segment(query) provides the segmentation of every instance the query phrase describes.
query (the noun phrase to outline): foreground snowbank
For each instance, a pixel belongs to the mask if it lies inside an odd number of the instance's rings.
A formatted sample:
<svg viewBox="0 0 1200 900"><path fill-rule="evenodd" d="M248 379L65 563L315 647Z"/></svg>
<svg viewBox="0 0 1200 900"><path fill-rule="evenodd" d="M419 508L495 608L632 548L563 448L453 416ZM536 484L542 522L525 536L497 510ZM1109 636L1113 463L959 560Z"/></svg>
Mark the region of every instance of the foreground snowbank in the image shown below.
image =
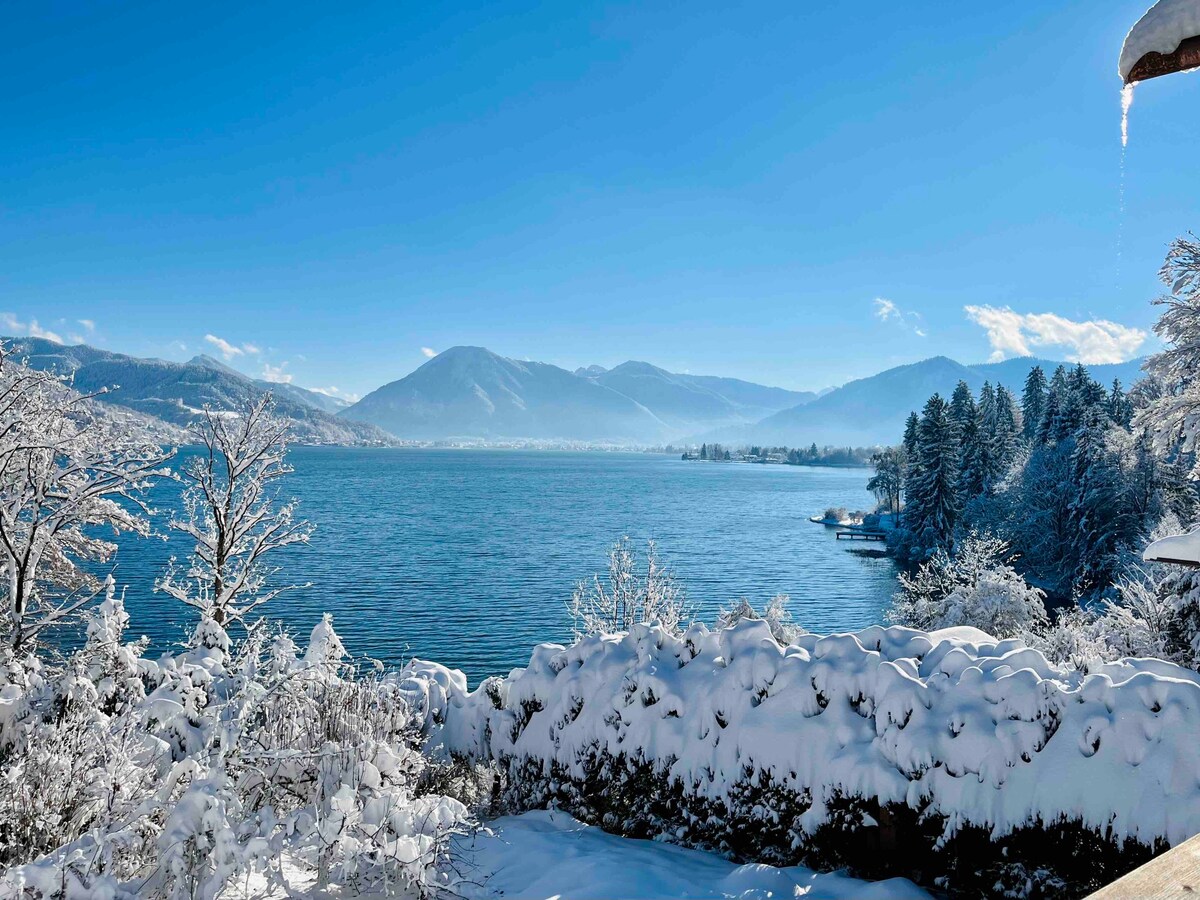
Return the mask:
<svg viewBox="0 0 1200 900"><path fill-rule="evenodd" d="M845 864L872 875L904 874L950 886L983 880L1051 885L1067 891L1097 884L1200 831L1200 684L1192 671L1153 660L1125 660L1088 673L1058 669L1016 640L996 641L978 633L926 634L909 629L872 627L856 634L802 637L794 646L780 648L762 622L747 621L714 633L698 625L681 638L643 625L624 635L587 638L568 648L547 644L536 647L528 667L466 693L459 678L426 666L409 681L428 710L432 743L451 753L497 762L506 774L505 796L520 809L556 804L589 821L634 837L663 837L744 859L834 867Z"/></svg>
<svg viewBox="0 0 1200 900"><path fill-rule="evenodd" d="M559 898L563 900L671 900L675 898L741 898L755 900L804 896L810 900L883 900L887 898L928 898L928 894L902 878L872 884L838 874L819 874L801 867L778 868L759 864L737 865L715 855L654 842L617 837L583 823L560 811L534 811L489 822L489 830L469 839L460 850L469 873L468 880L481 879L480 885L465 894L472 900L496 898Z"/></svg>

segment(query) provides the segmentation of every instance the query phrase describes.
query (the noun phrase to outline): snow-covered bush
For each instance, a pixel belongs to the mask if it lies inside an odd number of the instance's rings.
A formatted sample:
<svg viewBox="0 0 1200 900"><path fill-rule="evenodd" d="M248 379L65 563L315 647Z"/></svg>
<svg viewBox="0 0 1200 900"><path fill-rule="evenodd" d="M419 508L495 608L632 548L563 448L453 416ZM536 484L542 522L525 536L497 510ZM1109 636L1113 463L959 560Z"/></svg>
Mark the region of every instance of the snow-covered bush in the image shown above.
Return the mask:
<svg viewBox="0 0 1200 900"><path fill-rule="evenodd" d="M721 609L716 624L717 629L727 628L745 620L761 620L766 622L774 639L783 646L792 643L807 631L795 623L788 605L790 598L785 594L777 594L768 601L761 611L755 609L747 598L740 599L730 609Z"/></svg>
<svg viewBox="0 0 1200 900"><path fill-rule="evenodd" d="M803 862L822 868L845 866L868 876L903 875L967 896L1079 896L1146 860L1154 851L1200 832L1200 750L1200 676L1155 659L1094 666L1090 674L1054 666L1019 640L964 639L964 628L947 637L894 626L828 636L804 635L782 648L761 620L711 632L697 624L679 638L658 627L637 625L628 634L591 636L571 646L540 645L527 667L469 694L456 689L431 740L446 751L498 763L505 772L504 796L515 809L557 806L588 822L631 836L670 840L761 862Z"/></svg>
<svg viewBox="0 0 1200 900"><path fill-rule="evenodd" d="M931 630L956 626L972 626L997 637L1011 637L1023 634L1047 621L1043 593L1027 584L1011 565L1008 545L996 537L972 533L960 542L952 556L940 549L913 574L903 573L899 576L901 590L895 594L888 616L889 621L910 627Z"/></svg>
<svg viewBox="0 0 1200 900"><path fill-rule="evenodd" d="M676 579L673 571L659 561L654 542L649 541L641 575L636 554L628 537L623 537L610 548L607 579L595 574L590 582L582 580L576 587L568 606L576 637L591 634L624 632L635 624L656 622L675 634L687 626L691 614L683 587Z"/></svg>
<svg viewBox="0 0 1200 900"><path fill-rule="evenodd" d="M121 644L125 618L119 599L111 595L92 617L89 642L53 672L40 671L20 697L24 709L0 758L0 897L19 890L26 897L217 897L235 880L252 874L265 884L283 886L289 872L308 869L317 883L334 883L368 891L429 897L451 886L450 839L471 823L467 809L458 799L430 792L419 732L440 713L428 708L429 690L416 691L409 673L362 672L348 663L329 619L320 622L303 650L283 634L270 640L262 625L234 643L212 619L203 619L188 650L153 662L141 657L141 643Z"/></svg>

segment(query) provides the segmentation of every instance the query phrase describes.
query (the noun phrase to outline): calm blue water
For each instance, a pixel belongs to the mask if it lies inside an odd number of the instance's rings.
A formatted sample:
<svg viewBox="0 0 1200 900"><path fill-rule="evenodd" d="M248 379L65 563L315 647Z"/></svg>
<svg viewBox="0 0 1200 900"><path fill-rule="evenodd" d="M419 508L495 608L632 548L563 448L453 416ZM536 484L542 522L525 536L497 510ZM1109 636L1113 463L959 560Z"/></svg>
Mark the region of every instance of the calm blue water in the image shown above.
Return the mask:
<svg viewBox="0 0 1200 900"><path fill-rule="evenodd" d="M290 456L296 470L284 486L318 528L311 545L283 550L277 560L293 581L314 586L285 595L263 609L304 637L326 609L351 652L395 663L415 655L466 670L472 681L526 663L533 644L570 636L565 604L576 581L606 567L606 548L624 533L639 541L655 537L661 557L673 565L704 620L711 621L720 607L743 595L759 602L778 592L789 593L795 618L810 631L852 630L876 621L895 584L891 561L859 558L834 539L832 531L805 521L830 506L868 508L867 470L684 462L676 457L630 453L296 448ZM181 640L192 613L149 588L170 555L187 556L185 543L124 539L118 558L117 583L126 585L133 634L146 634L162 649ZM177 499L173 485L155 489L161 524Z"/></svg>

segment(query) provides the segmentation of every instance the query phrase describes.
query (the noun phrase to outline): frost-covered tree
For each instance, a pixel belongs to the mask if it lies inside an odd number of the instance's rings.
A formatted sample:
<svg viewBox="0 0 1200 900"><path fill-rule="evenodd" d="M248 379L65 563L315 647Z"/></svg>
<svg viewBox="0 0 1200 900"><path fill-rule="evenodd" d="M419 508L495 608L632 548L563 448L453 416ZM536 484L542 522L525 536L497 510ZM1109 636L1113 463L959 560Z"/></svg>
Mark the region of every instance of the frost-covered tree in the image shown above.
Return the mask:
<svg viewBox="0 0 1200 900"><path fill-rule="evenodd" d="M906 419L902 442L902 447L907 458L911 459L915 457L915 453L918 441L919 425L919 417L915 412L911 412Z"/></svg>
<svg viewBox="0 0 1200 900"><path fill-rule="evenodd" d="M1024 384L1021 403L1022 433L1027 442L1035 440L1044 415L1047 396L1048 386L1045 374L1040 366L1034 366L1027 375Z"/></svg>
<svg viewBox="0 0 1200 900"><path fill-rule="evenodd" d="M1130 428L1134 411L1133 403L1123 389L1119 379L1114 379L1111 386L1107 401L1107 414L1113 423L1124 428Z"/></svg>
<svg viewBox="0 0 1200 900"><path fill-rule="evenodd" d="M1071 430L1069 424L1070 404L1065 367L1058 365L1048 384L1042 415L1036 435L1036 442L1042 446L1052 445L1066 438Z"/></svg>
<svg viewBox="0 0 1200 900"><path fill-rule="evenodd" d="M1200 243L1191 236L1173 241L1159 276L1170 292L1154 302L1164 309L1153 329L1163 342L1163 350L1151 356L1146 365L1147 370L1160 387L1158 395L1136 414L1135 427L1148 429L1160 450L1168 455L1180 452L1192 454L1197 450L1197 437L1200 433L1200 332ZM1194 469L1193 476L1200 473Z"/></svg>
<svg viewBox="0 0 1200 900"><path fill-rule="evenodd" d="M970 387L965 381L959 380L951 396L948 411L948 417L953 427L961 438L974 426L977 414L977 405Z"/></svg>
<svg viewBox="0 0 1200 900"><path fill-rule="evenodd" d="M166 473L162 467L171 454L133 430L127 421L104 416L96 405L96 395L82 395L72 390L68 380L21 366L0 346L0 572L0 587L4 592L0 637L11 650L18 650L45 628L66 618L102 594L106 582L88 565L108 561L117 549L110 536L121 532L150 533L144 492L153 478Z"/></svg>
<svg viewBox="0 0 1200 900"><path fill-rule="evenodd" d="M625 632L638 623L656 623L673 633L680 633L689 624L690 610L683 585L676 579L674 571L659 561L654 541L649 541L643 563L639 562L629 537L623 537L610 548L607 578L595 573L590 581L578 582L568 606L576 638L591 634Z"/></svg>
<svg viewBox="0 0 1200 900"><path fill-rule="evenodd" d="M1125 474L1107 439L1107 422L1094 407L1091 421L1077 431L1073 444L1071 463L1072 500L1069 515L1074 527L1071 553L1075 567L1073 585L1076 592L1085 594L1104 589L1118 577L1121 566L1120 551L1138 537L1138 522L1134 520Z"/></svg>
<svg viewBox="0 0 1200 900"><path fill-rule="evenodd" d="M996 385L994 415L985 420L985 427L990 435L992 444L991 464L985 478L990 488L1007 473L1015 457L1021 433L1021 414L1017 407L1015 399L1010 391L1002 385Z"/></svg>
<svg viewBox="0 0 1200 900"><path fill-rule="evenodd" d="M807 632L800 626L795 623L788 605L790 601L787 594L777 594L769 600L761 610L756 610L747 598L742 598L729 609L721 609L716 624L716 628L728 628L744 620L762 621L766 622L774 639L782 645L788 645Z"/></svg>
<svg viewBox="0 0 1200 900"><path fill-rule="evenodd" d="M941 548L913 574L903 573L899 576L901 589L894 597L888 616L890 622L927 630L964 625L978 628L996 637L1020 636L1046 620L1043 592L1027 584L1011 565L1013 558L1008 544L995 536L971 533L962 540L951 555Z"/></svg>
<svg viewBox="0 0 1200 900"><path fill-rule="evenodd" d="M872 456L872 463L874 467L874 474L868 483L867 487L888 512L898 516L900 509L900 502L904 486L904 479L907 463L905 451L901 448L887 448Z"/></svg>
<svg viewBox="0 0 1200 900"><path fill-rule="evenodd" d="M180 573L173 561L155 588L193 607L219 626L244 619L249 613L294 585L268 585L268 580L279 571L266 558L273 551L309 540L313 529L309 522L296 517L296 501L279 502L276 482L294 470L286 461L288 422L274 414L274 400L268 392L236 413L225 413L206 408L192 432L203 451L187 460L182 469L184 515L171 520L171 527L196 542L185 570Z"/></svg>
<svg viewBox="0 0 1200 900"><path fill-rule="evenodd" d="M959 453L958 433L950 418L948 405L936 393L925 405L920 422L915 460L906 487L906 511L903 529L893 544L898 554L912 560L928 559L937 549L950 546L958 513Z"/></svg>

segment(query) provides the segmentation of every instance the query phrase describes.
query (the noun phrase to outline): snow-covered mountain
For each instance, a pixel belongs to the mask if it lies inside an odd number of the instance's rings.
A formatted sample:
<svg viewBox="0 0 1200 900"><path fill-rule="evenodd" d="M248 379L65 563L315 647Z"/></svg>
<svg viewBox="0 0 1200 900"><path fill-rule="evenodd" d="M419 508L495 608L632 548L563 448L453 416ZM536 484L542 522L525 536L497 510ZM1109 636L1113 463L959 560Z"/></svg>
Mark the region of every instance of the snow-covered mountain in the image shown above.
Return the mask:
<svg viewBox="0 0 1200 900"><path fill-rule="evenodd" d="M483 348L462 346L444 351L407 376L383 386L338 415L367 421L405 439L521 439L650 443L668 438L671 428L638 401L595 381L550 364L504 358Z"/></svg>
<svg viewBox="0 0 1200 900"><path fill-rule="evenodd" d="M672 373L645 362L630 361L588 377L599 383L618 391L644 405L681 435L718 425L754 422L777 411L809 402L817 396L810 392L799 392L760 385L731 378Z"/></svg>
<svg viewBox="0 0 1200 900"><path fill-rule="evenodd" d="M321 403L330 398L293 386L256 381L205 355L184 363L133 357L83 345L64 345L38 338L0 338L13 347L14 356L33 368L73 374L75 388L85 393L117 385L105 398L105 402L125 407L177 426L186 425L206 403L218 409L236 408L270 388L275 393L278 413L292 421L295 440L306 443L371 444L395 442L390 436L370 424L332 415Z"/></svg>
<svg viewBox="0 0 1200 900"><path fill-rule="evenodd" d="M812 399L815 395L759 385L735 379L671 373L645 362L627 362L608 370L595 365L571 372L549 364L508 359L479 347L455 347L445 351L408 376L377 390L341 414L367 420L403 438L436 439L459 438L597 441L649 444L675 439L699 430L734 424L750 424L774 412Z"/></svg>
<svg viewBox="0 0 1200 900"><path fill-rule="evenodd" d="M287 382L274 382L253 378L254 383L264 390L271 390L277 398L285 397L307 406L333 415L350 405L349 401L311 390ZM192 358L188 364L205 366L227 374L235 378L246 379L245 375L206 354L201 354Z"/></svg>
<svg viewBox="0 0 1200 900"><path fill-rule="evenodd" d="M809 443L864 446L896 443L901 435L905 419L911 411L919 411L929 397L937 391L947 398L961 379L977 392L985 381L1004 385L1019 396L1026 377L1034 365L1040 365L1049 377L1061 362L1028 358L1018 358L996 363L965 365L941 356L908 365L896 367L866 378L853 381L810 402L769 416L749 428L727 429L711 435L714 439L795 446ZM1117 377L1127 387L1141 377L1142 359L1122 363L1087 366L1094 379L1106 385Z"/></svg>

